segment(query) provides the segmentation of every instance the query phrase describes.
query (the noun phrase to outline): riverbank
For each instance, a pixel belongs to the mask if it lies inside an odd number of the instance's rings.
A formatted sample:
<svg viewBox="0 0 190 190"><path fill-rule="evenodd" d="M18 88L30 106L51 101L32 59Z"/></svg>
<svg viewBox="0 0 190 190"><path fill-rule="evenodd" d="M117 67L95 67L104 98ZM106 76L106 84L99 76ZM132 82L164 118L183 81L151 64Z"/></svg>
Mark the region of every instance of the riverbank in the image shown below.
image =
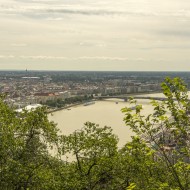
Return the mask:
<svg viewBox="0 0 190 190"><path fill-rule="evenodd" d="M100 127L109 126L113 129L113 133L120 139L119 142L118 146L121 147L127 142L131 140L132 132L129 127L125 126L125 122L123 121L124 115L121 111L122 108L130 106L129 102L119 101L116 99L112 101L96 101L96 103L88 106L83 106L83 104L75 107L68 111L67 109L60 110L48 115L49 120L52 121L57 124L57 126L62 134L68 135L74 132L75 131L82 129L84 127L84 123L89 122L95 123L99 125Z"/></svg>
<svg viewBox="0 0 190 190"><path fill-rule="evenodd" d="M50 110L48 110L48 113L51 113L67 109L77 106L83 105L83 104L87 102L85 101L81 102L75 103L62 107L58 108L53 108ZM135 93L123 94L123 96L130 96L128 97L135 96L133 97L140 95L144 95L148 94L151 95L151 93L154 97L154 94L160 93L160 91L157 91L153 92L149 92ZM97 98L90 100L95 102L98 101L108 101L106 98L110 99L112 97L110 96L105 96L102 100L101 97L95 97ZM119 96L121 95L118 95L118 99L120 99Z"/></svg>
<svg viewBox="0 0 190 190"><path fill-rule="evenodd" d="M84 102L79 102L81 103L77 103L69 105L64 107L58 108L54 108L50 110L47 111L47 113L51 113L63 110L71 108L77 106L84 104Z"/></svg>
<svg viewBox="0 0 190 190"><path fill-rule="evenodd" d="M79 102L81 103L77 103L69 105L64 107L58 108L52 108L52 109L47 111L47 113L51 113L58 112L59 111L68 109L74 107L83 105L87 102ZM112 101L118 102L118 101L123 99L117 98L119 99L114 98L112 99L105 99L101 100L97 99L94 99L93 102L95 102L100 101L98 102L105 101L110 101L114 102Z"/></svg>

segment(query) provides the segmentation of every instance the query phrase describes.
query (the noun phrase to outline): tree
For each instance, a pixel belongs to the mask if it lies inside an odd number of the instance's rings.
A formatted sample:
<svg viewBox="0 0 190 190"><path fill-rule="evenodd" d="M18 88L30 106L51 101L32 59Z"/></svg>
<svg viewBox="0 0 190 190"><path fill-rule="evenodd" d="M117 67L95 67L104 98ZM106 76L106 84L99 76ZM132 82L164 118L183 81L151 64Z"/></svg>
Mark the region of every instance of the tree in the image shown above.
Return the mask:
<svg viewBox="0 0 190 190"><path fill-rule="evenodd" d="M87 122L81 130L76 131L68 136L59 134L55 124L49 121L44 107L33 110L29 112L24 110L20 114L8 107L2 97L0 100L0 189L13 190L108 190L190 190L190 102L188 98L187 89L183 81L178 78L170 79L168 77L162 85L163 92L166 98L161 101L151 101L154 108L154 112L147 116L141 115L142 106L137 104L135 100L131 98L130 103L135 105L135 111L128 107L122 110L125 115L124 120L127 126L131 128L135 134L132 138L131 142L126 143L122 148L118 149L117 145L118 139L112 132L110 127L100 127L93 123ZM63 159L68 156L70 159Z"/></svg>
<svg viewBox="0 0 190 190"><path fill-rule="evenodd" d="M67 186L65 186L65 189L84 189L88 190L97 189L114 189L112 183L113 179L113 171L115 159L117 156L117 146L118 140L116 136L112 134L112 128L104 126L106 127L101 128L97 125L93 123L87 122L84 127L84 128L79 131L75 131L72 135L62 137L63 147L63 154L68 153L72 155L73 162L71 162L69 168L70 168L68 173L70 177L69 178L70 183L67 183Z"/></svg>
<svg viewBox="0 0 190 190"><path fill-rule="evenodd" d="M22 113L18 113L11 109L0 99L0 177L0 187L3 189L13 189L17 190L34 189L40 189L40 187L46 190L51 181L51 170L52 164L50 164L52 157L49 150L57 145L58 140L57 129L53 123L48 121L47 114L45 114L45 108L39 108L34 111L28 112L25 109Z"/></svg>
<svg viewBox="0 0 190 190"><path fill-rule="evenodd" d="M177 189L186 190L190 189L190 142L190 118L189 114L190 108L190 102L187 93L187 89L185 85L181 79L177 78L172 79L166 78L164 83L162 83L162 87L166 100L161 102L152 100L152 104L154 108L154 112L146 117L141 114L142 106L137 104L135 100L131 99L131 103L135 105L135 112L129 108L124 108L123 111L125 114L125 119L126 125L130 127L136 134L140 138L147 143L150 148L154 151L154 159L153 161L158 163L165 168L164 173L166 174L164 182L165 186L169 189Z"/></svg>

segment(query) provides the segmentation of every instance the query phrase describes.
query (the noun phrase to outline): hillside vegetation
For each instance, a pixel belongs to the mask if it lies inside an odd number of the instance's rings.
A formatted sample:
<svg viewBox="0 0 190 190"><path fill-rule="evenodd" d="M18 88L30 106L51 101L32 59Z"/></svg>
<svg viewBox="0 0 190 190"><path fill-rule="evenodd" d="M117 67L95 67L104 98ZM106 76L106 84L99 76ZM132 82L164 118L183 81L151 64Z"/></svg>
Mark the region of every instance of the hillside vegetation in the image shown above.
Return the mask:
<svg viewBox="0 0 190 190"><path fill-rule="evenodd" d="M0 189L5 190L190 190L190 103L188 99L186 86L181 79L177 78L172 79L166 78L162 85L163 92L168 100L160 102L151 101L155 111L146 117L141 114L142 106L137 104L132 98L130 103L136 105L134 110L127 108L123 108L124 118L127 127L130 127L135 133L131 141L121 148L117 147L118 140L117 136L112 133L112 129L106 126L102 128L95 124L90 122L86 123L82 129L68 136L61 135L53 122L49 122L45 108L39 108L30 112L25 111L21 113L17 113L6 105L1 97L0 103ZM66 157L72 155L72 161Z"/></svg>

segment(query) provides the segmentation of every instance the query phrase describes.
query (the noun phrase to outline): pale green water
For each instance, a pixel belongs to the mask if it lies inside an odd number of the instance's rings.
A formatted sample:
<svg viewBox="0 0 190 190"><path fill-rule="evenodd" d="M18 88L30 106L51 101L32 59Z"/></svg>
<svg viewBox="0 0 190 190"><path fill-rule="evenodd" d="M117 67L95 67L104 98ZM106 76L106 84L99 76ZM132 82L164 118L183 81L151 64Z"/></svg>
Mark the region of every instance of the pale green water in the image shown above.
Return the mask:
<svg viewBox="0 0 190 190"><path fill-rule="evenodd" d="M76 130L80 130L84 125L83 124L88 121L96 123L100 125L100 126L104 126L106 125L112 127L113 131L113 133L117 135L119 138L119 146L125 145L124 144L128 141L130 141L131 137L133 134L129 127L125 125L124 120L123 122L124 115L121 111L122 108L130 106L129 103L114 99L113 100L105 101L97 101L95 104L87 106L79 105L81 106L72 107L71 110L64 110L58 111L53 113L53 115L49 115L49 119L53 121L58 124L58 127L62 132L63 133L68 135ZM151 107L149 103L149 100L139 100L138 103L143 105L144 113L146 114L151 112ZM118 104L115 103L118 102Z"/></svg>
<svg viewBox="0 0 190 190"><path fill-rule="evenodd" d="M121 111L121 109L125 107L125 106L130 107L129 103L116 99L111 99L113 100L105 101L99 101L92 105L87 106L79 105L81 106L72 107L71 110L64 110L58 111L53 113L53 115L49 114L49 119L53 121L58 124L58 128L60 129L62 133L67 135L75 131L75 130L79 130L84 126L83 124L88 121L94 122L101 125L102 126L106 125L112 127L113 131L113 133L117 135L119 138L119 142L118 146L121 147L127 142L131 140L131 135L134 135L133 134L129 127L125 125L124 120L123 122L124 115ZM138 100L138 104L142 104L143 108L143 114L146 115L152 113L153 109L150 103L150 100ZM144 96L160 97L164 97L164 95L159 93L158 94L154 94L150 95L150 94ZM67 155L69 158L69 160L72 160L74 158L70 155ZM67 160L68 158L64 158ZM118 102L118 104L115 103Z"/></svg>

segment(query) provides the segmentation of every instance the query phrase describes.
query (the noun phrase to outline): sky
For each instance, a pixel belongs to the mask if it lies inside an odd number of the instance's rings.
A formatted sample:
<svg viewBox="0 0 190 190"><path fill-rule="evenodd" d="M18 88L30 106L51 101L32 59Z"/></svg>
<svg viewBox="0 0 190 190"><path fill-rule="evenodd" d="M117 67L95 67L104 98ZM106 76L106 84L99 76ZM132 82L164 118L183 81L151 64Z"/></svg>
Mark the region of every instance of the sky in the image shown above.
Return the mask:
<svg viewBox="0 0 190 190"><path fill-rule="evenodd" d="M27 68L29 70L85 70L108 71L190 71L190 0L97 0L0 0L0 70L24 70Z"/></svg>

